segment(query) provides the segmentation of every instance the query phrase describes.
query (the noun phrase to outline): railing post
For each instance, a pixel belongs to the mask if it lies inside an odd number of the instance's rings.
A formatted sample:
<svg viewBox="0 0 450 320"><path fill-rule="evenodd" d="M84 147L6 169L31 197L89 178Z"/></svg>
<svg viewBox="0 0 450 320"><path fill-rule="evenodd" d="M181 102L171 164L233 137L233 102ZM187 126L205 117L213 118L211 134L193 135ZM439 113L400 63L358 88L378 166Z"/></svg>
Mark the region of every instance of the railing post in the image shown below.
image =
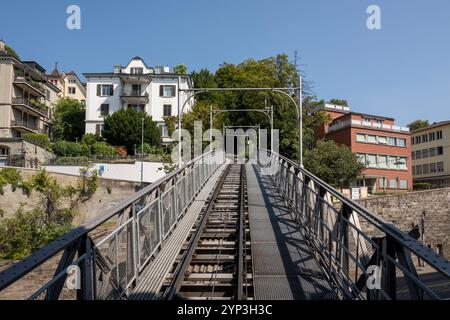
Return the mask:
<svg viewBox="0 0 450 320"><path fill-rule="evenodd" d="M395 250L394 241L389 235L383 239L382 244L382 254L383 268L382 277L383 275L382 283L382 287L383 291L387 293L391 300L396 300L397 296L396 295L396 275L395 268L396 268L394 263L387 258L390 257L395 260Z"/></svg>
<svg viewBox="0 0 450 320"><path fill-rule="evenodd" d="M92 276L92 267L95 266L95 261L93 264L92 257L92 249L91 240L87 234L82 237L82 238L78 252L78 257L85 255L84 261L81 261L79 265L81 272L81 290L77 290L77 300L94 300L93 291L93 284L94 282Z"/></svg>

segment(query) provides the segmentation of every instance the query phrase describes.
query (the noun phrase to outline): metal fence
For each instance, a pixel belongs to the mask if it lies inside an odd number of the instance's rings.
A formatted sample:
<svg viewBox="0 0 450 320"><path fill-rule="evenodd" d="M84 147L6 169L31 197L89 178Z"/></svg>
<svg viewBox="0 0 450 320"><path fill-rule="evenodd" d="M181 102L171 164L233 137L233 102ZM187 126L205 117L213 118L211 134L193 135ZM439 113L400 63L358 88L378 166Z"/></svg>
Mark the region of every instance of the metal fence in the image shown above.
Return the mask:
<svg viewBox="0 0 450 320"><path fill-rule="evenodd" d="M179 220L189 208L198 193L213 174L226 161L222 149L204 154L140 191L114 208L110 209L97 219L66 234L27 258L0 272L0 295L7 291L23 291L24 299L119 299L124 297L136 284L142 271L151 258L157 255L165 240L176 226ZM79 289L69 290L65 284L67 277L67 269L74 265L78 266L81 273ZM33 282L33 288L24 290L31 282ZM45 276L41 276L44 269Z"/></svg>
<svg viewBox="0 0 450 320"><path fill-rule="evenodd" d="M450 263L445 259L395 227L346 197L314 175L283 156L263 149L259 154L259 163L265 173L270 176L285 199L295 211L296 218L308 242L313 249L316 257L331 281L335 284L340 297L344 299L392 300L401 299L419 300L424 299L450 299Z"/></svg>

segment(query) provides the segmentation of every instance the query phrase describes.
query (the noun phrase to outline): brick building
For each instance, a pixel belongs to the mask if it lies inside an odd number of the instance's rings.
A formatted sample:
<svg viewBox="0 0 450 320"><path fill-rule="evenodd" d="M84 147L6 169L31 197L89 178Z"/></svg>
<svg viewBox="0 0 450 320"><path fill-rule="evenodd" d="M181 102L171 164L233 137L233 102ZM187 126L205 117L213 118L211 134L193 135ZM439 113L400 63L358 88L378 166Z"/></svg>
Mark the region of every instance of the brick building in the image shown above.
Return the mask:
<svg viewBox="0 0 450 320"><path fill-rule="evenodd" d="M347 145L360 159L366 166L361 175L353 183L351 187L367 187L370 194L381 192L400 192L412 189L412 173L411 154L410 133L408 128L396 126L394 118L385 117L353 112L347 107L328 104L324 104L314 111L322 110L332 117L332 121L329 125L325 124L316 128L315 133L316 139L332 139L337 143Z"/></svg>

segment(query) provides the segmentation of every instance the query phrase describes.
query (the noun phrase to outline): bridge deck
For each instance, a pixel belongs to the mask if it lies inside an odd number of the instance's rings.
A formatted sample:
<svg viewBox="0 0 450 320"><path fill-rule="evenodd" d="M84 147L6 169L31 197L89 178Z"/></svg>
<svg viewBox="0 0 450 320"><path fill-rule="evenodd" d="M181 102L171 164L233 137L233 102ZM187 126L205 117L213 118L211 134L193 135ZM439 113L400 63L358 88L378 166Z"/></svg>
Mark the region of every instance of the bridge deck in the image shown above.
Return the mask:
<svg viewBox="0 0 450 320"><path fill-rule="evenodd" d="M309 247L294 220L291 212L285 202L268 176L261 175L259 167L254 165L246 164L248 195L248 205L253 261L253 271L255 300L301 300L336 299L335 294L325 275L316 261Z"/></svg>

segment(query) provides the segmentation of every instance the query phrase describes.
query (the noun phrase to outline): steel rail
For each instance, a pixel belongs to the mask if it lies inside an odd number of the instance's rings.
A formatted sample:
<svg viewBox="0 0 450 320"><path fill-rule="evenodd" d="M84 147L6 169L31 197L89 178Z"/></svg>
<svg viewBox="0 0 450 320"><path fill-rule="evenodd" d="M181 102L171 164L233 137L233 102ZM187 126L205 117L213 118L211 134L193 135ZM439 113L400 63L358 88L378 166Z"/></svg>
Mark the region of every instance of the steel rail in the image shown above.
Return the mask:
<svg viewBox="0 0 450 320"><path fill-rule="evenodd" d="M145 195L152 192L168 181L181 173L190 166L208 156L222 150L213 150L202 155L188 162L173 172L168 174L150 185L137 192L132 196L123 201L117 205L105 211L103 215L88 222L63 235L46 246L40 249L28 257L16 263L0 273L0 291L8 287L15 282L44 263L57 254L67 248L80 238L86 235L108 220L122 212Z"/></svg>
<svg viewBox="0 0 450 320"><path fill-rule="evenodd" d="M244 262L244 234L245 222L244 215L245 187L244 181L245 175L245 165L241 165L240 180L239 206L239 222L238 226L239 230L239 235L238 239L239 243L238 248L238 257L237 280L237 291L236 300L243 300L243 292Z"/></svg>
<svg viewBox="0 0 450 320"><path fill-rule="evenodd" d="M167 294L162 295L169 300L175 299L174 298L180 289L188 267L192 259L194 253L202 234L208 220L208 217L214 207L215 201L230 170L231 165L227 165L227 167L224 171L212 195L204 214L201 219L201 223L195 232L194 238L190 241L188 249L184 254L174 273L175 276L173 277L171 285L168 287Z"/></svg>

